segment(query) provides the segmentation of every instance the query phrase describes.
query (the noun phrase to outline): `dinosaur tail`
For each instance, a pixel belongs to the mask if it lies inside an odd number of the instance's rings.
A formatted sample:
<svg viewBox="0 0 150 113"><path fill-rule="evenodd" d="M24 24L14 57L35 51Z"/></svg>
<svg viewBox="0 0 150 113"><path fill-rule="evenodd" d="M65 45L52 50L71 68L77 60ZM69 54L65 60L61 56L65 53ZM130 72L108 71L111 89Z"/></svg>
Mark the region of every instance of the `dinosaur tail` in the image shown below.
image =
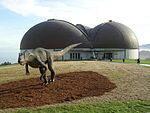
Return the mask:
<svg viewBox="0 0 150 113"><path fill-rule="evenodd" d="M61 57L69 51L75 47L81 44L82 43L76 43L78 44L73 44L69 46L68 46L62 50L57 52L54 52L54 60L55 60Z"/></svg>

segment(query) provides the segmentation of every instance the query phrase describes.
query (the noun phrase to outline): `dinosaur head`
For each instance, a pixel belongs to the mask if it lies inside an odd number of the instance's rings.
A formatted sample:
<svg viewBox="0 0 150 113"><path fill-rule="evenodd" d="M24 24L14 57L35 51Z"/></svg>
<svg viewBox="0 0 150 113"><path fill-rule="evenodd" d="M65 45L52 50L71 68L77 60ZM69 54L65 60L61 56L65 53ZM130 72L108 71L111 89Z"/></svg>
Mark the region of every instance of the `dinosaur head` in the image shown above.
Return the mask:
<svg viewBox="0 0 150 113"><path fill-rule="evenodd" d="M34 57L35 58L33 53L29 51L25 51L21 53L19 53L18 62L20 65L24 65L29 62L33 61Z"/></svg>

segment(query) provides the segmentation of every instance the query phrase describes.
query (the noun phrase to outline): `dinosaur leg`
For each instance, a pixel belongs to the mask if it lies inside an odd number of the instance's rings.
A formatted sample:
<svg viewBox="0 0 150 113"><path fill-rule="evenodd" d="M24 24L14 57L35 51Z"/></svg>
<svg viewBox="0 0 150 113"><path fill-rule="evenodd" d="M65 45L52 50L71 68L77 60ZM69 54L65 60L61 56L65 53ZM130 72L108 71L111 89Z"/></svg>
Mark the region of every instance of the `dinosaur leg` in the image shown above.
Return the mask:
<svg viewBox="0 0 150 113"><path fill-rule="evenodd" d="M45 84L49 83L47 81L46 72L47 68L43 66L44 67L40 67L39 69L41 74L40 78L41 82L43 78L44 81L44 85Z"/></svg>
<svg viewBox="0 0 150 113"><path fill-rule="evenodd" d="M51 58L49 56L48 60L47 64L48 62L48 69L50 70L51 74L51 80L50 78L49 82L54 82L55 73L53 65L53 62Z"/></svg>
<svg viewBox="0 0 150 113"><path fill-rule="evenodd" d="M30 73L28 68L28 64L27 62L25 66L26 70L26 75L30 75Z"/></svg>
<svg viewBox="0 0 150 113"><path fill-rule="evenodd" d="M46 86L48 83L46 73L43 75L44 83Z"/></svg>
<svg viewBox="0 0 150 113"><path fill-rule="evenodd" d="M46 73L47 69L45 63L42 62L40 58L41 57L37 57L38 62L40 63L40 67L39 67L41 75L40 78L41 81L43 77L43 79L45 84L49 83L48 82L47 80Z"/></svg>
<svg viewBox="0 0 150 113"><path fill-rule="evenodd" d="M43 76L43 71L42 67L39 67L39 69L41 76L40 74L40 79L42 82Z"/></svg>

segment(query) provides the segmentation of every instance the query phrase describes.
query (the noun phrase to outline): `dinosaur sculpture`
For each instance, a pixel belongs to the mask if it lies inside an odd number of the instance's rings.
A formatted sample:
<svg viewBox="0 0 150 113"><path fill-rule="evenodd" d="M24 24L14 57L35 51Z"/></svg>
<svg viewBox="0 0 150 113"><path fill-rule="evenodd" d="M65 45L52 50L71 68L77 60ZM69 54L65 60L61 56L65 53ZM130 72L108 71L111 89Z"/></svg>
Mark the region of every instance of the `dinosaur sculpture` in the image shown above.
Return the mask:
<svg viewBox="0 0 150 113"><path fill-rule="evenodd" d="M21 65L26 65L26 74L29 74L28 65L32 67L33 68L39 68L40 74L41 72L40 80L42 81L43 78L44 82L42 83L47 84L51 82L54 82L55 73L53 65L53 61L61 57L70 50L75 47L81 44L82 43L76 43L78 44L73 44L67 47L60 51L54 51L42 48L37 48L31 51L27 50L21 53L19 53L18 63ZM50 69L51 75L51 77L48 81L46 75L47 68L46 63L48 66L49 71Z"/></svg>

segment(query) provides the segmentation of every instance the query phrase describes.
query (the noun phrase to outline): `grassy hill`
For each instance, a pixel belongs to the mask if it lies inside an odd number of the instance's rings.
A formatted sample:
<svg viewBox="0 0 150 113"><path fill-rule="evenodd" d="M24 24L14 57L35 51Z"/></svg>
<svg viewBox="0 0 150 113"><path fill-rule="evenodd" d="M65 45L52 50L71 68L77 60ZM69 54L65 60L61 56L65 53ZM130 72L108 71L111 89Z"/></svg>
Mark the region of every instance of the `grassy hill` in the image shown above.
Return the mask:
<svg viewBox="0 0 150 113"><path fill-rule="evenodd" d="M141 49L150 49L150 44L143 44L145 45L141 45L140 48Z"/></svg>
<svg viewBox="0 0 150 113"><path fill-rule="evenodd" d="M63 61L59 62L54 62L54 66L57 74L70 72L81 71L93 71L103 75L107 77L113 82L117 85L117 88L110 92L104 94L104 95L97 97L88 97L84 98L84 99L67 102L60 104L62 107L55 105L57 107L49 107L49 106L36 109L32 110L22 110L22 109L18 111L10 110L0 110L0 112L8 111L12 111L20 113L21 112L46 112L51 111L50 108L54 112L66 112L83 112L81 111L89 112L93 111L94 112L98 112L99 110L104 111L101 113L116 112L120 113L125 112L123 113L132 112L142 112L142 110L146 112L150 112L149 104L150 95L149 90L150 82L149 72L150 74L150 69L146 67L137 65L111 62L91 61ZM0 67L0 84L6 83L23 79L27 79L37 77L39 77L39 73L37 69L30 68L31 75L25 75L25 68L22 66L15 64L17 65L4 66ZM119 102L111 102L114 101L125 101L125 103ZM129 100L134 100L136 101L127 101ZM92 104L94 103L100 103L100 104ZM80 104L76 106L73 105L76 104ZM142 100L141 102L137 101L138 100ZM105 104L101 104L103 102ZM84 105L79 105L82 104ZM72 105L74 106L69 106Z"/></svg>

